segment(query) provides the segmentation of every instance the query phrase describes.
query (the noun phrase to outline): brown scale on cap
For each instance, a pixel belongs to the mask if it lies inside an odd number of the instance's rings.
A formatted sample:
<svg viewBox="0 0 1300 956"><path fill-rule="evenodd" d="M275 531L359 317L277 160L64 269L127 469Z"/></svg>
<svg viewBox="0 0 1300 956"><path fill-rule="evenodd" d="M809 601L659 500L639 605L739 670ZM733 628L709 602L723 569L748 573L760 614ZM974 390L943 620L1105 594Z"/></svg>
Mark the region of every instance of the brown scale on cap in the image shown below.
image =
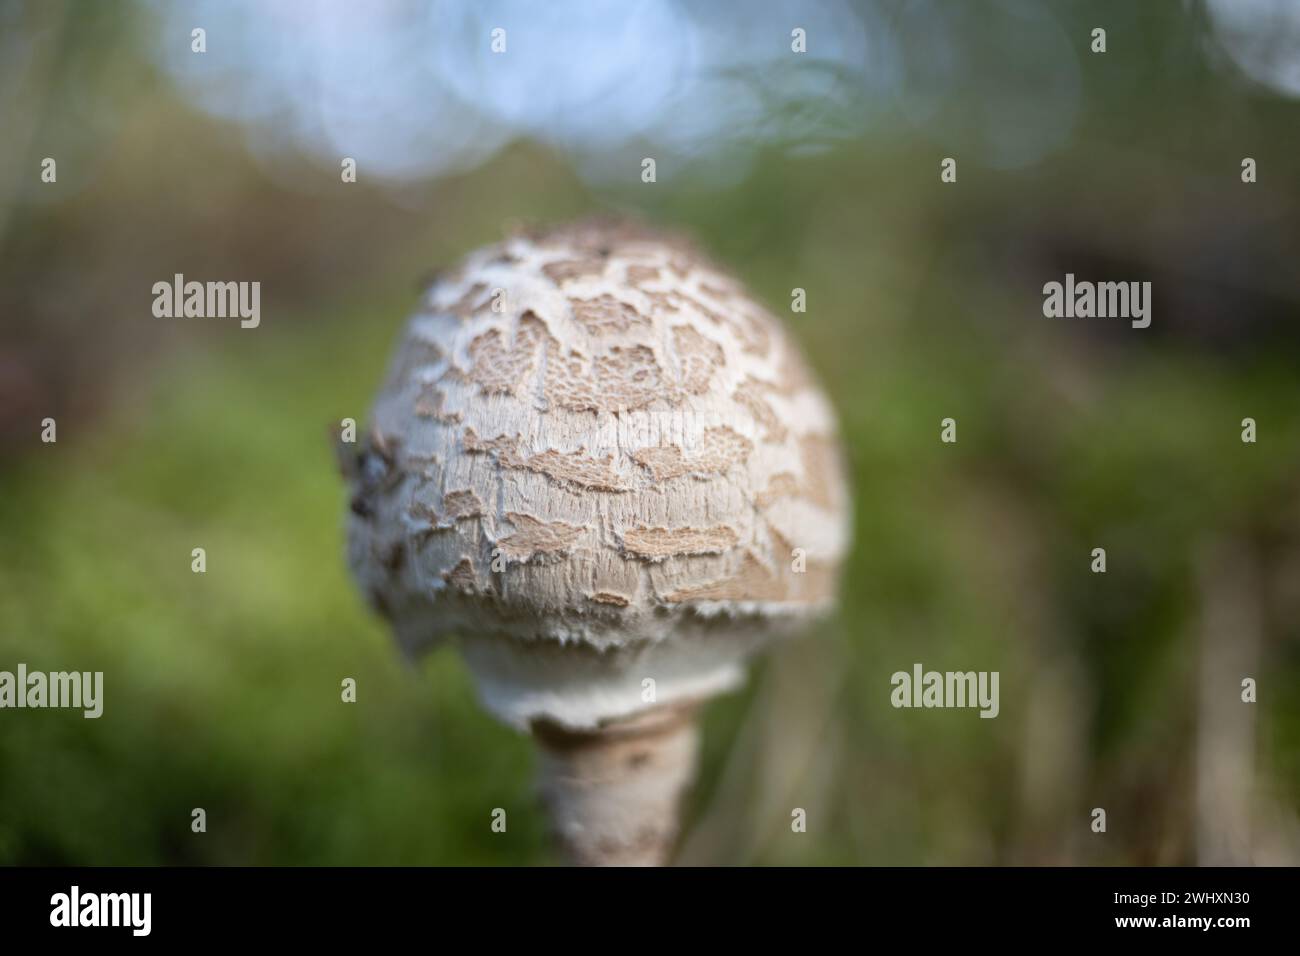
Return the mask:
<svg viewBox="0 0 1300 956"><path fill-rule="evenodd" d="M712 474L724 474L733 466L744 462L754 448L752 442L728 427L722 426L707 429L703 432L700 447L687 453L677 446L645 448L632 453L632 459L650 471L655 483L685 475L706 476Z"/></svg>
<svg viewBox="0 0 1300 956"><path fill-rule="evenodd" d="M710 528L633 528L625 532L623 539L625 551L634 556L651 561L662 561L670 557L700 554L722 554L734 546L738 540L735 531L727 525L718 525Z"/></svg>

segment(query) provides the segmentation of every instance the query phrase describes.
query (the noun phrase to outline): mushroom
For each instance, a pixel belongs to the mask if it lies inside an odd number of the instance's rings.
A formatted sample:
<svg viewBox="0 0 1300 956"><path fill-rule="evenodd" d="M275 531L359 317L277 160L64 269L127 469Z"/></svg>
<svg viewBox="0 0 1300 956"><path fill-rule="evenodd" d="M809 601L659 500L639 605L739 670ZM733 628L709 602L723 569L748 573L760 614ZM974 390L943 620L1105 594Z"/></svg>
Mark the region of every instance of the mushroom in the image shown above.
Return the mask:
<svg viewBox="0 0 1300 956"><path fill-rule="evenodd" d="M694 774L699 704L741 683L748 657L833 605L839 562L848 545L848 503L833 412L783 328L741 286L681 239L627 223L589 221L550 230L518 232L436 279L406 328L376 402L363 451L350 462L349 564L360 586L392 626L399 644L412 657L454 637L488 712L533 736L540 750L540 790L563 849L578 864L665 863L677 832L677 801Z"/></svg>

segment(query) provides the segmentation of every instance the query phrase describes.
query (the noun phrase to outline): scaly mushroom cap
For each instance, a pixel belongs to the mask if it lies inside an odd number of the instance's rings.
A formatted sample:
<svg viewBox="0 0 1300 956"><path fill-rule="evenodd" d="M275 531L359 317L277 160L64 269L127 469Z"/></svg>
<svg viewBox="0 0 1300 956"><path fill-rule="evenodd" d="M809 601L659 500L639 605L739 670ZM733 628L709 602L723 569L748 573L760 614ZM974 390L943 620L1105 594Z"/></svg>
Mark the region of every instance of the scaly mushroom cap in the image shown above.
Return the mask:
<svg viewBox="0 0 1300 956"><path fill-rule="evenodd" d="M743 660L768 637L830 604L848 537L848 506L832 410L776 319L683 241L624 224L589 222L541 233L524 233L473 254L455 271L436 280L405 332L372 414L368 445L353 466L349 553L353 573L412 653L447 635L457 634L489 710L519 727L539 718L580 729L647 708L713 694L741 678Z"/></svg>

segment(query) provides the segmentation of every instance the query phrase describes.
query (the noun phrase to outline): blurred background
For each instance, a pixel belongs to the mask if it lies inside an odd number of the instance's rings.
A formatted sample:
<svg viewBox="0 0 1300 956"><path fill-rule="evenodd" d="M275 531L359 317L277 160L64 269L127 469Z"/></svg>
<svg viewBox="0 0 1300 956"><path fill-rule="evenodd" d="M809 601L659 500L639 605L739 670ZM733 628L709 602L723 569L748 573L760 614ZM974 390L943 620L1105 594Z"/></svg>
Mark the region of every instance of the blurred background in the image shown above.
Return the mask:
<svg viewBox="0 0 1300 956"><path fill-rule="evenodd" d="M423 278L516 224L615 211L686 230L790 324L840 411L856 495L856 541L839 618L760 662L747 689L709 706L700 782L690 798L680 860L707 864L1295 864L1300 858L1300 10L1298 0L673 2L0 2L0 669L104 671L104 718L67 711L0 711L0 864L530 864L555 862L533 794L531 743L484 715L455 653L405 666L347 578L341 546L345 501L328 433L345 416L361 420ZM1001 672L1001 714L892 709L890 675L912 667ZM262 325L152 317L153 282L188 278L262 282ZM1064 277L1153 282L1154 322L1043 318L1042 285ZM339 703L342 677L357 678L358 704ZM943 417L958 420L958 443L938 441ZM1092 548L1107 548L1107 574L1090 573ZM792 288L807 289L808 312L790 314ZM190 551L207 548L208 573L192 574ZM1245 676L1258 680L1258 704L1240 702ZM957 159L957 183L940 183L942 158ZM206 808L208 833L190 832L193 807ZM57 419L57 444L40 442L43 418ZM1241 442L1242 418L1258 421L1258 443ZM656 158L657 183L641 182L641 158ZM341 183L342 157L356 159L357 183ZM807 833L791 833L792 808L807 810ZM1242 183L1242 158L1257 160L1258 183ZM1107 833L1090 831L1094 807L1107 810ZM508 810L507 834L489 828L496 807ZM806 30L807 53L791 53L792 29ZM1106 29L1106 53L1091 53L1093 27ZM57 182L41 182L43 158L57 160ZM506 53L491 53L493 29L505 29Z"/></svg>

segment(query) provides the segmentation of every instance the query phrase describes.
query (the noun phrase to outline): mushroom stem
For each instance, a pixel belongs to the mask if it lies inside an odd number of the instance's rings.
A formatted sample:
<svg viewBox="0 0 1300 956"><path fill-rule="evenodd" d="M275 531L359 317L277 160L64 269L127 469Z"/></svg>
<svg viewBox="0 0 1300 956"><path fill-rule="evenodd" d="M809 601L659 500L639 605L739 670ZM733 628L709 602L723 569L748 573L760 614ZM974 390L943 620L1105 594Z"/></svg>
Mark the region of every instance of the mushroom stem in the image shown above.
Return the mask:
<svg viewBox="0 0 1300 956"><path fill-rule="evenodd" d="M657 866L667 863L678 832L678 801L693 779L698 745L696 707L659 708L589 731L573 731L550 722L534 722L532 731L539 748L539 787L557 839L571 863L584 866Z"/></svg>

